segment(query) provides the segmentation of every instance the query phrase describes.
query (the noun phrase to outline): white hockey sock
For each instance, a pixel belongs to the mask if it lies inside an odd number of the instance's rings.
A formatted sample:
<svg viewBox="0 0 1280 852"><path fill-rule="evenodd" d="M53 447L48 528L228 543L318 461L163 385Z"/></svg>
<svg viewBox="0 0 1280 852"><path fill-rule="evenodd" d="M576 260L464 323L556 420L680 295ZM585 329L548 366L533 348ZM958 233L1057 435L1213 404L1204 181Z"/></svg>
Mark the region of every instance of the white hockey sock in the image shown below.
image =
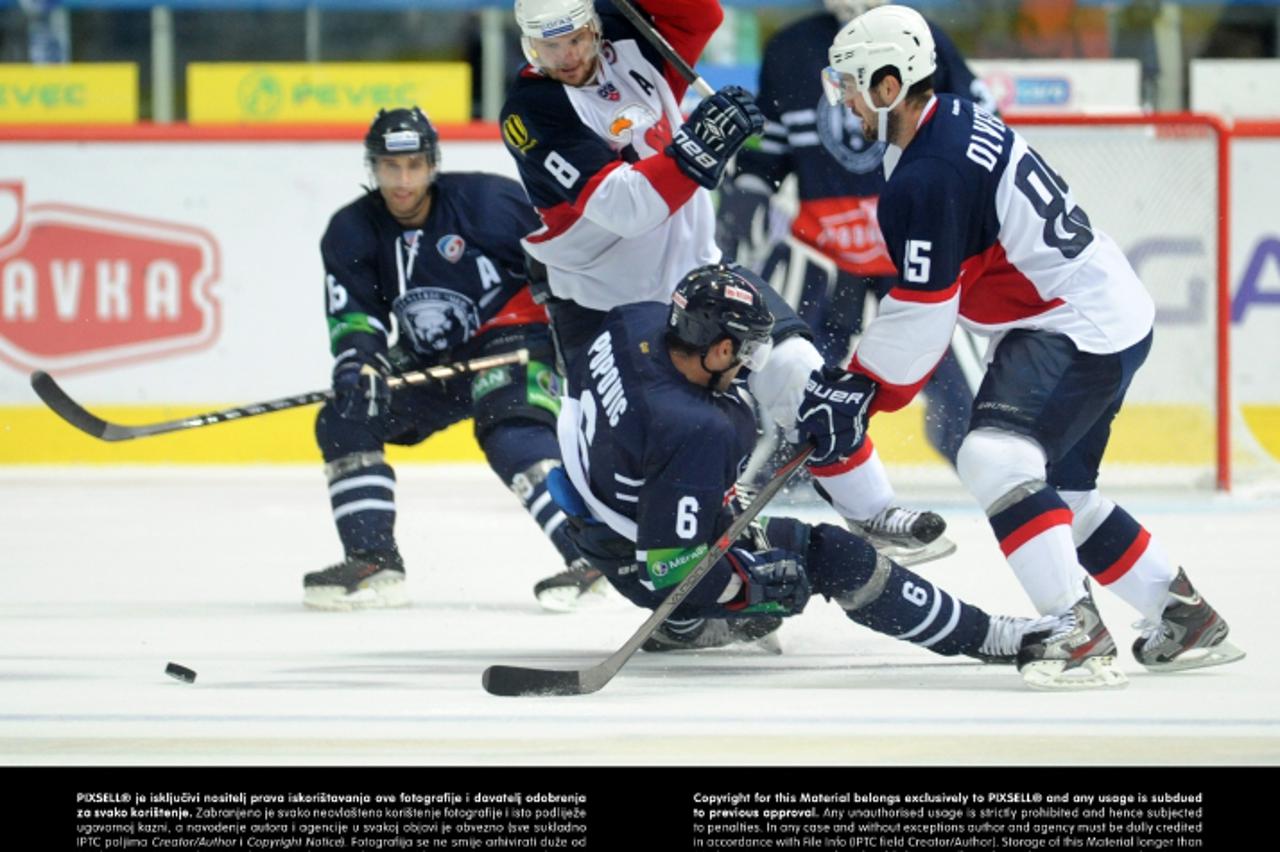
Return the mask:
<svg viewBox="0 0 1280 852"><path fill-rule="evenodd" d="M1064 491L1061 495L1075 513L1074 531L1079 561L1097 581L1136 609L1145 620L1158 621L1167 600L1168 587L1176 575L1176 569L1161 545L1126 511L1095 491L1085 492Z"/></svg>
<svg viewBox="0 0 1280 852"><path fill-rule="evenodd" d="M815 480L828 495L833 507L843 517L857 521L865 521L872 518L894 502L895 494L883 464L868 436L862 449L848 461L854 465L846 470L826 476L817 470L813 471Z"/></svg>
<svg viewBox="0 0 1280 852"><path fill-rule="evenodd" d="M1169 587L1176 575L1176 569L1157 540L1149 537L1145 550L1120 577L1108 583L1102 577L1098 578L1100 583L1136 609L1145 620L1158 623L1168 599Z"/></svg>
<svg viewBox="0 0 1280 852"><path fill-rule="evenodd" d="M1049 527L1023 543L1006 555L1007 560L1040 615L1061 615L1085 595L1084 574L1076 562L1075 550L1072 543L1069 524L1063 523Z"/></svg>

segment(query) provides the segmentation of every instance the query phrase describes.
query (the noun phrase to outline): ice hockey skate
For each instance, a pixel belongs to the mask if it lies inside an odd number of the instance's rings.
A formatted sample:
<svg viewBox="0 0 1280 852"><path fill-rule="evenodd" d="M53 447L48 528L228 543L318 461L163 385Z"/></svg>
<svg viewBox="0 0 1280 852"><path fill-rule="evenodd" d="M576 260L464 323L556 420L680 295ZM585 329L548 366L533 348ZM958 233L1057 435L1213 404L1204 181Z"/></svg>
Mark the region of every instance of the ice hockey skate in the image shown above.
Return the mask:
<svg viewBox="0 0 1280 852"><path fill-rule="evenodd" d="M776 634L783 622L782 618L774 616L762 616L752 618L730 619L693 619L685 621L666 620L642 645L642 650L653 653L692 650L702 650L740 645L744 649L753 649L773 654L782 654L782 648Z"/></svg>
<svg viewBox="0 0 1280 852"><path fill-rule="evenodd" d="M1140 663L1153 672L1171 672L1227 664L1243 658L1246 653L1227 641L1229 626L1191 585L1183 569L1179 568L1178 573L1170 585L1169 598L1158 624L1141 622L1137 625L1143 632L1133 646L1133 653Z"/></svg>
<svg viewBox="0 0 1280 852"><path fill-rule="evenodd" d="M933 512L911 510L897 506L889 506L869 520L861 521L846 519L850 531L868 541L881 554L905 567L932 561L947 556L956 550L956 544L944 535L946 524L942 517Z"/></svg>
<svg viewBox="0 0 1280 852"><path fill-rule="evenodd" d="M397 550L352 553L342 562L320 571L306 574L304 578L304 606L317 609L340 611L363 609L406 607L409 601L403 562Z"/></svg>
<svg viewBox="0 0 1280 852"><path fill-rule="evenodd" d="M605 600L609 586L608 581L602 572L590 566L586 559L580 558L568 564L563 571L539 581L534 587L534 594L543 609L554 612L570 612Z"/></svg>
<svg viewBox="0 0 1280 852"><path fill-rule="evenodd" d="M1125 687L1128 679L1115 665L1116 644L1101 619L1091 594L1087 593L1064 614L1056 617L1047 629L1026 634L1017 655L1017 667L1026 684L1033 689L1051 691Z"/></svg>
<svg viewBox="0 0 1280 852"><path fill-rule="evenodd" d="M987 635L977 651L967 655L972 658L988 664L1003 665L1015 665L1024 637L1030 634L1052 629L1057 620L1053 615L1034 619L1030 618L999 615L991 615Z"/></svg>

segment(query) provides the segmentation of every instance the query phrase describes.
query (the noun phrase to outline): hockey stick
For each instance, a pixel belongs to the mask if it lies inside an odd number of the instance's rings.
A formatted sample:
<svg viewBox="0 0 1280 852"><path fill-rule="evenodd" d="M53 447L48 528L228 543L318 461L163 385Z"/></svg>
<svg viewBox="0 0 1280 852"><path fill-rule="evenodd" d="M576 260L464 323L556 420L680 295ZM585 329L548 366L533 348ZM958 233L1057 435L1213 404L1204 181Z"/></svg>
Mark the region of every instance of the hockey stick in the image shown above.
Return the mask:
<svg viewBox="0 0 1280 852"><path fill-rule="evenodd" d="M484 671L482 681L484 689L491 694L501 696L553 695L581 695L596 692L605 686L644 643L684 600L731 546L742 534L763 508L784 486L812 452L812 446L807 446L783 465L683 580L677 585L630 639L604 661L584 669L568 670L551 670L499 665L491 666Z"/></svg>
<svg viewBox="0 0 1280 852"><path fill-rule="evenodd" d="M332 390L316 391L202 414L177 420L132 426L111 423L94 415L70 397L47 372L37 371L30 376L31 386L44 403L56 414L71 425L95 438L109 442L115 442L186 430L315 404L333 398ZM390 377L386 382L393 390L434 380L441 380L511 364L526 364L529 358L528 349L520 349L513 352L477 358L469 361L434 367Z"/></svg>
<svg viewBox="0 0 1280 852"><path fill-rule="evenodd" d="M713 94L715 90L680 56L670 44L655 28L652 22L628 0L613 0L615 6L635 27L640 33L700 96L707 97Z"/></svg>

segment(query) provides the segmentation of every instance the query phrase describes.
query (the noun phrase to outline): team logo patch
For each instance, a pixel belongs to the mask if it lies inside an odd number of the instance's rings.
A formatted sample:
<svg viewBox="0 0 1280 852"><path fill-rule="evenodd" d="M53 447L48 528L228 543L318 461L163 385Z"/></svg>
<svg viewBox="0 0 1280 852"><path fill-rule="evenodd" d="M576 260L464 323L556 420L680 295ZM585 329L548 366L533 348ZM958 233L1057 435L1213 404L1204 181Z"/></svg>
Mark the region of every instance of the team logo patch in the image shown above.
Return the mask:
<svg viewBox="0 0 1280 852"><path fill-rule="evenodd" d="M754 303L753 293L749 290L729 285L725 289L725 293L726 297L745 303L750 305Z"/></svg>
<svg viewBox="0 0 1280 852"><path fill-rule="evenodd" d="M514 114L507 117L502 124L502 131L504 139L509 146L522 154L526 153L538 143L529 133L520 116Z"/></svg>
<svg viewBox="0 0 1280 852"><path fill-rule="evenodd" d="M602 98L612 101L616 101L620 100L621 94L612 82L607 82L597 88L597 94Z"/></svg>
<svg viewBox="0 0 1280 852"><path fill-rule="evenodd" d="M445 260L451 263L457 263L464 255L466 248L465 240L460 236L453 233L440 237L436 244L437 251Z"/></svg>
<svg viewBox="0 0 1280 852"><path fill-rule="evenodd" d="M400 153L415 152L421 150L421 138L418 132L411 130L403 130L384 133L384 146L388 153Z"/></svg>
<svg viewBox="0 0 1280 852"><path fill-rule="evenodd" d="M652 126L658 122L659 118L655 112L642 104L631 103L624 106L615 113L609 125L609 135L623 145L637 143ZM642 155L656 154L658 150L642 151Z"/></svg>
<svg viewBox="0 0 1280 852"><path fill-rule="evenodd" d="M846 171L857 174L867 174L881 167L886 145L881 141L871 142L863 137L860 121L853 112L842 105L831 106L824 97L820 97L815 109L815 124L819 140L822 146Z"/></svg>
<svg viewBox="0 0 1280 852"><path fill-rule="evenodd" d="M431 355L448 350L470 339L480 326L479 313L474 301L462 294L441 288L424 287L411 289L394 301L393 308L402 334L407 335L415 350L424 355Z"/></svg>
<svg viewBox="0 0 1280 852"><path fill-rule="evenodd" d="M571 17L566 16L548 21L541 25L541 37L545 39L559 36L574 31L576 28Z"/></svg>

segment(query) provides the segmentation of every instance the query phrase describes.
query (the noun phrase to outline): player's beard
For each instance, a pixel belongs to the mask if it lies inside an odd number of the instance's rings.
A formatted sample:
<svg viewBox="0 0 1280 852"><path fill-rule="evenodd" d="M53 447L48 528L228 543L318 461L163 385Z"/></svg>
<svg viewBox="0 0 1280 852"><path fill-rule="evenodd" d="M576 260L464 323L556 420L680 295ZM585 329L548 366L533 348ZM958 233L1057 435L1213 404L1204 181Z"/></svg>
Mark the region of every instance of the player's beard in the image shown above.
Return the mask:
<svg viewBox="0 0 1280 852"><path fill-rule="evenodd" d="M896 137L901 124L897 111L890 112L887 117L886 128L886 139L880 141L878 132L879 116L874 110L870 120L860 115L862 134L865 140L870 143L881 141L888 143Z"/></svg>
<svg viewBox="0 0 1280 852"><path fill-rule="evenodd" d="M402 200L388 193L384 193L384 197L388 210L396 220L402 224L416 224L428 208L430 195L430 183L418 189L412 197Z"/></svg>

